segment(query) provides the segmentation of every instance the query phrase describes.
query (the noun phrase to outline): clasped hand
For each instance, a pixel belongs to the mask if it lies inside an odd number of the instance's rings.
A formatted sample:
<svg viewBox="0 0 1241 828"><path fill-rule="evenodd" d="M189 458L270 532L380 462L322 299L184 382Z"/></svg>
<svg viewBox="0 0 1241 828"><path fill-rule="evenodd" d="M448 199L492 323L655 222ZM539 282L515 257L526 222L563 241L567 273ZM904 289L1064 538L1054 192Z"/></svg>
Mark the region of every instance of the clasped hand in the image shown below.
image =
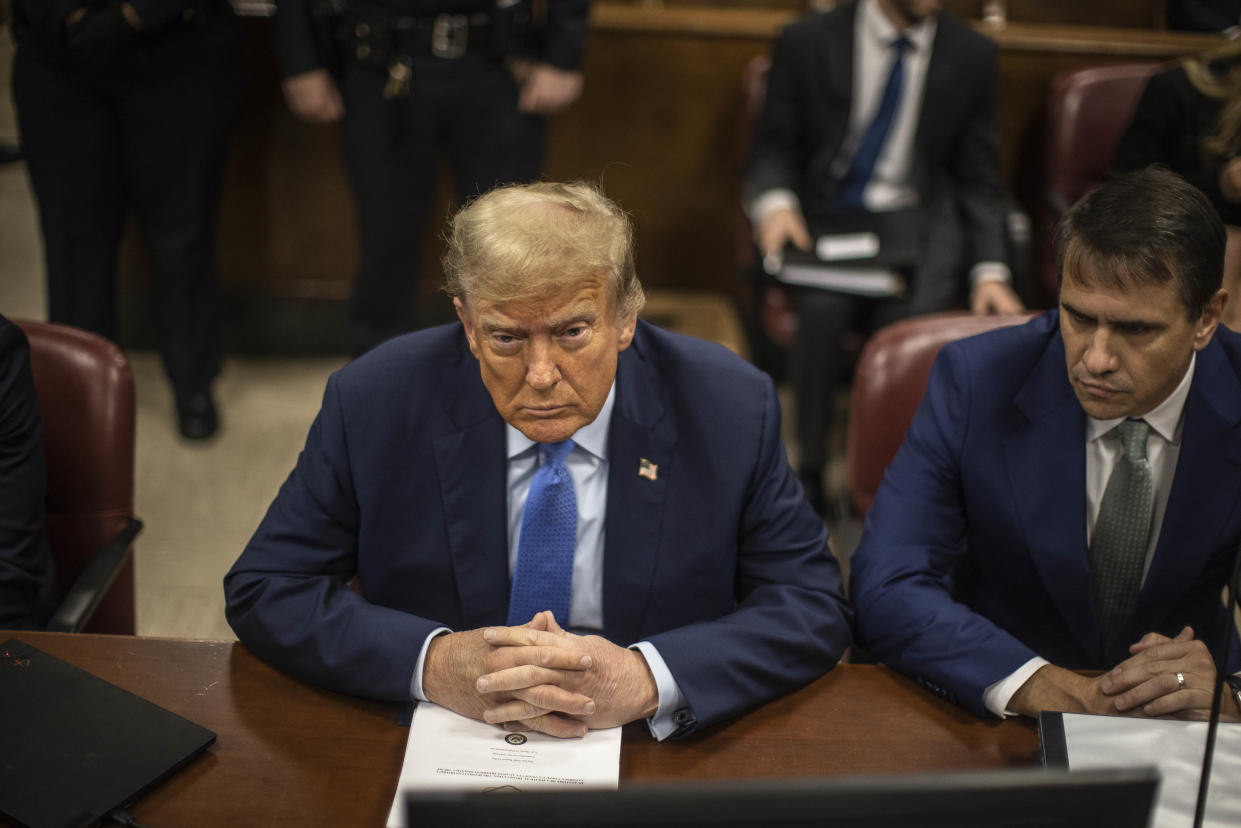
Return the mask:
<svg viewBox="0 0 1241 828"><path fill-rule="evenodd" d="M1206 720L1209 716L1216 678L1216 670L1210 653L1203 641L1194 639L1193 629L1187 626L1174 638L1151 632L1130 647L1131 657L1098 679L1099 691L1110 699L1115 711L1125 715L1160 716ZM1225 720L1236 720L1240 713L1232 696L1231 692L1224 696L1220 716ZM1178 673L1183 679L1183 685L1177 677Z"/></svg>
<svg viewBox="0 0 1241 828"><path fill-rule="evenodd" d="M588 729L613 727L654 713L658 705L658 691L653 677L641 653L616 646L602 637L572 635L558 626L550 612L541 612L521 627L495 627L439 636L429 644L423 675L423 690L429 700L463 715L501 725L513 731L534 730L560 737L581 737Z"/></svg>

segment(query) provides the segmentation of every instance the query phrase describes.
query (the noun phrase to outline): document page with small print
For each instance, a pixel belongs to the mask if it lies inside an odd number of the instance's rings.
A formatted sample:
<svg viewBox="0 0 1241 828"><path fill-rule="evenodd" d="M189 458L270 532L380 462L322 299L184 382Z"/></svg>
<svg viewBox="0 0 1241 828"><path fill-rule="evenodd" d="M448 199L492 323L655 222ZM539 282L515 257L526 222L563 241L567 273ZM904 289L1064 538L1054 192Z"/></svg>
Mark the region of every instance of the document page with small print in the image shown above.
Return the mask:
<svg viewBox="0 0 1241 828"><path fill-rule="evenodd" d="M581 739L560 739L539 733L511 733L498 726L471 719L430 703L420 702L414 712L398 786L388 821L388 828L405 828L404 793L411 791L455 791L474 792L564 789L617 789L622 728L590 731Z"/></svg>

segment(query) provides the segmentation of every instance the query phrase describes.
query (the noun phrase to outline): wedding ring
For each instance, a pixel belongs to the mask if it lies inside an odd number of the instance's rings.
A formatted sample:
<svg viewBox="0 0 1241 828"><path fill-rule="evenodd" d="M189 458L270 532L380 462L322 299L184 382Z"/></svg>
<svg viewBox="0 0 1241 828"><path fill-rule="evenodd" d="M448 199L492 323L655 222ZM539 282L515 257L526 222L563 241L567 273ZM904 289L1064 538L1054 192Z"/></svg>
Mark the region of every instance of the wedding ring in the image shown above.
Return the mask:
<svg viewBox="0 0 1241 828"><path fill-rule="evenodd" d="M1177 672L1175 675L1178 683L1179 689L1184 689L1186 685L1185 678L1181 672Z"/></svg>

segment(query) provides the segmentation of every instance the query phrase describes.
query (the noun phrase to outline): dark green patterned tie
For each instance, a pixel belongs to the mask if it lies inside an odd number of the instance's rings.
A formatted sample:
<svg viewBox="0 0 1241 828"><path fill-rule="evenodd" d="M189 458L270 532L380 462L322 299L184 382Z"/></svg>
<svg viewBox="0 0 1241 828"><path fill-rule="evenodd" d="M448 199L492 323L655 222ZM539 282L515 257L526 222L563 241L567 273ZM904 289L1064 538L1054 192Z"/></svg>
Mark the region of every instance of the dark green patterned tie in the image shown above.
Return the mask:
<svg viewBox="0 0 1241 828"><path fill-rule="evenodd" d="M1147 439L1150 427L1143 419L1128 419L1115 427L1123 448L1105 489L1089 548L1096 614L1102 642L1106 648L1132 612L1141 584L1153 513L1153 478L1147 451Z"/></svg>

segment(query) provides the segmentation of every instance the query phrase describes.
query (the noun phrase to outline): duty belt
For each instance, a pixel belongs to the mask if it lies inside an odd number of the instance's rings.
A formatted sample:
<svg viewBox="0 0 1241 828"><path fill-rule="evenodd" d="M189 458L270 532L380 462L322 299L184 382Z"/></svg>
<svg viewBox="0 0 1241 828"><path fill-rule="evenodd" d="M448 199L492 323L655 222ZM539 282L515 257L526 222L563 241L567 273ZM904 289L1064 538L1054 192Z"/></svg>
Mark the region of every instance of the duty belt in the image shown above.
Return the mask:
<svg viewBox="0 0 1241 828"><path fill-rule="evenodd" d="M388 98L403 97L408 91L414 56L425 55L448 60L460 59L469 52L485 52L500 61L519 45L529 27L528 4L518 2L496 9L483 10L469 14L442 14L424 17L393 15L391 11L370 6L345 6L334 28L334 38L345 57L388 73L383 95Z"/></svg>

